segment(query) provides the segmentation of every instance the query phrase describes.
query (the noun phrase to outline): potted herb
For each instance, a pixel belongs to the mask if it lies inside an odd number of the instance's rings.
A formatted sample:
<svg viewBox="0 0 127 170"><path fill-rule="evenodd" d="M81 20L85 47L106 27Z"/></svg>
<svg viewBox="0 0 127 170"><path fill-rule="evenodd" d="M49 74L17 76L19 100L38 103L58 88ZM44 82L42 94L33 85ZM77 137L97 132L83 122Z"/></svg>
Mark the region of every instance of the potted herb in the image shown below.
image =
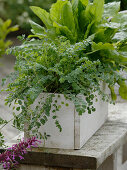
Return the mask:
<svg viewBox="0 0 127 170"><path fill-rule="evenodd" d="M119 70L126 70L127 60L126 56L127 52L127 48L126 17L118 13L120 7L120 3L115 3L115 6L107 4L105 6L103 0L94 0L93 4L86 0L72 0L71 2L67 0L59 0L54 4L52 5L49 13L41 8L32 6L31 8L36 15L42 20L46 27L45 28L32 21L31 22L33 36L32 34L26 39L22 38L24 43L20 46L9 49L8 52L16 56L15 72L11 76L12 82L9 83L7 90L10 92L5 102L10 106L14 102L16 106L13 107L13 116L14 114L13 126L20 130L24 130L25 126L25 136L34 135L44 140L48 138L44 146L48 147L78 149L87 141L104 122L106 120L108 111L108 101L110 101L107 91L107 86L110 90L113 103L117 97L114 91L115 84L119 84L119 93L123 99L127 99L127 87L125 83L125 79L119 74ZM119 17L123 17L122 24ZM126 36L122 37L121 38L121 33Z"/></svg>

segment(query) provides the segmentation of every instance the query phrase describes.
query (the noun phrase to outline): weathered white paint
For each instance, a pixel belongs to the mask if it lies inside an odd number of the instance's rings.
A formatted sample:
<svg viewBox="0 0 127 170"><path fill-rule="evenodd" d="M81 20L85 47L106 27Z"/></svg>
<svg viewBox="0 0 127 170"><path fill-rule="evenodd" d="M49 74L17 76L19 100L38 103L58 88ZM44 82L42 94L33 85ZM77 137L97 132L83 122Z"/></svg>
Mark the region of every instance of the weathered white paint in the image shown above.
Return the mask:
<svg viewBox="0 0 127 170"><path fill-rule="evenodd" d="M45 125L40 128L40 133L41 131L43 135L45 131L48 135L52 135L48 138L49 139L45 141L45 146L43 140L42 141L43 144L40 146L44 147L53 148L58 148L73 149L74 147L74 104L68 100L65 99L64 95L60 95L60 99L56 93L53 103L55 103L54 101L57 100L57 105L61 105L61 107L60 111L59 111L54 114L55 113L51 113L48 121ZM61 133L57 127L56 128L55 122L52 118L53 115L57 115L58 117L59 122L62 128L62 132ZM64 105L67 103L70 105L68 107ZM61 102L64 102L64 104L61 104ZM52 105L52 110L54 109Z"/></svg>
<svg viewBox="0 0 127 170"><path fill-rule="evenodd" d="M102 125L106 120L107 119L108 111L108 103L106 103L101 100L101 96L97 95L98 101L99 102L94 102L94 106L97 110L91 114L85 113L81 116L76 112L74 104L70 100L66 100L64 96L65 95L60 94L60 98L57 93L56 95L55 93L55 99L54 97L53 102L54 104L56 99L57 101L57 105L61 105L61 109L55 113L58 117L59 122L62 127L62 133L61 131L60 133L58 128L56 128L55 121L51 118L55 114L53 113L51 111L50 116L48 122L43 126L40 129L40 131L43 135L45 131L48 135L51 135L48 139L47 141L42 140L41 148L42 147L52 148L71 149L80 149L88 140ZM44 101L47 94L42 94L41 97ZM103 83L102 87L105 92L106 92L107 88ZM66 106L66 103L70 104L68 105L70 106ZM62 105L61 102L65 102ZM52 111L53 109L53 104L52 106ZM86 99L83 96L84 100Z"/></svg>
<svg viewBox="0 0 127 170"><path fill-rule="evenodd" d="M106 103L101 100L101 96L98 95L98 102L95 102L94 100L94 105L96 109L96 111L91 114L88 114L87 112L81 116L77 115L79 114L77 112L76 115L77 116L79 120L79 124L80 125L76 126L75 125L75 129L78 129L78 135L79 133L80 135L80 139L75 133L75 141L76 141L80 140L79 144L74 143L77 145L75 145L75 149L80 149L91 137L102 125L106 120L108 115L108 103ZM78 126L79 126L79 129L78 128Z"/></svg>

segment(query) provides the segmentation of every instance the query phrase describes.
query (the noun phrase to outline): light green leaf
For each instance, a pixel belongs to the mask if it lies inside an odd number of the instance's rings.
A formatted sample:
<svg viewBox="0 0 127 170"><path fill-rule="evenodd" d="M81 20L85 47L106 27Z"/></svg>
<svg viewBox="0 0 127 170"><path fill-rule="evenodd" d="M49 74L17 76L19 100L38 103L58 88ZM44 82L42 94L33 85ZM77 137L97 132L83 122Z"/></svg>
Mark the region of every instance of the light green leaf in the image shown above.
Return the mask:
<svg viewBox="0 0 127 170"><path fill-rule="evenodd" d="M79 19L78 21L79 18L79 14L80 16L79 12L81 9L80 10L80 5L78 4L81 4L80 0L72 0L72 7L74 19L75 25L75 29L78 35L80 29L79 26ZM76 36L77 36L77 35L76 34Z"/></svg>
<svg viewBox="0 0 127 170"><path fill-rule="evenodd" d="M95 24L101 21L104 8L104 0L94 0L94 1L93 5L92 3L87 3L89 4L85 7L87 8L85 9L81 12L80 21L80 26L83 32L85 31L85 32L87 31L86 35L88 35L89 32L92 25L91 23L95 23Z"/></svg>
<svg viewBox="0 0 127 170"><path fill-rule="evenodd" d="M89 24L92 20L96 20L96 22L100 22L102 18L102 16L104 9L104 0L99 1L101 0L94 0L93 4L89 3L86 8L86 10L84 10L82 14L84 15L85 20L90 21L88 22Z"/></svg>
<svg viewBox="0 0 127 170"><path fill-rule="evenodd" d="M116 41L121 41L127 39L127 13L123 12L118 13L115 17L114 15L114 18L111 20L114 22L115 22L121 26L117 27L119 28L119 30L115 35L113 39Z"/></svg>
<svg viewBox="0 0 127 170"><path fill-rule="evenodd" d="M61 17L62 25L68 27L68 28L74 35L75 31L75 27L74 18L73 14L72 7L71 3L69 1L67 2L63 5L63 7L61 13Z"/></svg>
<svg viewBox="0 0 127 170"><path fill-rule="evenodd" d="M92 44L92 51L105 50L114 50L114 46L112 44L108 43L103 44L102 42L101 42L97 44L94 42Z"/></svg>
<svg viewBox="0 0 127 170"><path fill-rule="evenodd" d="M8 30L8 33L11 32L17 31L19 28L17 25L12 27L11 26Z"/></svg>
<svg viewBox="0 0 127 170"><path fill-rule="evenodd" d="M112 22L115 22L120 24L121 28L125 28L126 27L127 29L127 12L120 12L112 18Z"/></svg>
<svg viewBox="0 0 127 170"><path fill-rule="evenodd" d="M101 0L94 0L93 5L95 8L95 10L93 7L93 12L96 20L99 22L101 21L104 10L104 0L99 1Z"/></svg>
<svg viewBox="0 0 127 170"><path fill-rule="evenodd" d="M95 36L95 42L101 42L106 43L111 42L113 37L117 31L117 28L103 27L105 28L101 27L103 28L99 27L101 28L98 27L98 31L96 31Z"/></svg>
<svg viewBox="0 0 127 170"><path fill-rule="evenodd" d="M69 27L65 26L59 24L55 22L54 21L53 25L56 29L56 33L59 34L66 35L69 40L73 42L75 41L75 38L72 33L68 28Z"/></svg>
<svg viewBox="0 0 127 170"><path fill-rule="evenodd" d="M127 100L127 86L124 81L118 81L119 87L120 85L119 89L119 93L122 98L126 100Z"/></svg>
<svg viewBox="0 0 127 170"><path fill-rule="evenodd" d="M43 34L45 32L45 28L30 20L30 22L32 29L33 29L35 34Z"/></svg>
<svg viewBox="0 0 127 170"><path fill-rule="evenodd" d="M74 33L75 33L75 26L73 13L72 8L72 6L70 2L66 0L64 1L60 0L58 1L54 4L52 6L50 10L50 16L53 22L57 22L58 24L68 27L68 29Z"/></svg>
<svg viewBox="0 0 127 170"><path fill-rule="evenodd" d="M116 101L117 97L116 93L115 92L114 87L109 85L110 86L108 86L111 92L111 97L113 101Z"/></svg>
<svg viewBox="0 0 127 170"><path fill-rule="evenodd" d="M64 1L60 0L58 1L51 6L50 11L50 17L53 22L56 21L56 22L61 24L61 11L63 7L63 5L68 1L66 0Z"/></svg>
<svg viewBox="0 0 127 170"><path fill-rule="evenodd" d="M84 40L85 39L88 37L90 30L92 26L95 22L95 20L93 20L88 26L84 36Z"/></svg>
<svg viewBox="0 0 127 170"><path fill-rule="evenodd" d="M30 7L35 14L39 17L48 29L52 28L52 22L50 18L50 14L45 10L40 8L41 7L32 6Z"/></svg>
<svg viewBox="0 0 127 170"><path fill-rule="evenodd" d="M116 29L120 28L120 23L112 22L108 22L110 23L106 23L99 25L104 27L107 28L111 28Z"/></svg>
<svg viewBox="0 0 127 170"><path fill-rule="evenodd" d="M4 27L6 28L10 26L12 22L11 21L9 18L8 20L4 22Z"/></svg>
<svg viewBox="0 0 127 170"><path fill-rule="evenodd" d="M127 39L127 32L123 31L120 31L118 32L114 35L113 40L117 42L117 41L121 41Z"/></svg>
<svg viewBox="0 0 127 170"><path fill-rule="evenodd" d="M88 5L89 1L90 0L80 0L83 5L86 6Z"/></svg>
<svg viewBox="0 0 127 170"><path fill-rule="evenodd" d="M72 6L73 14L76 14L77 16L78 12L79 0L72 0Z"/></svg>

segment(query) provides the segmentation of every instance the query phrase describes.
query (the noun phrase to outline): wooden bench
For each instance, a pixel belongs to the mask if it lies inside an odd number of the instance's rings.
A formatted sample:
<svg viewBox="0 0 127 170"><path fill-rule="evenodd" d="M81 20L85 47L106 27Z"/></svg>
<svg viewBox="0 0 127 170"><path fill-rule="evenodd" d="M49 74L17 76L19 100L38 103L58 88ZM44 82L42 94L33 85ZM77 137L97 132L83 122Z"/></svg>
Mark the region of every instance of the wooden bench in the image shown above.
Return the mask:
<svg viewBox="0 0 127 170"><path fill-rule="evenodd" d="M79 169L86 170L127 170L127 162L126 164L127 156L127 103L123 102L119 103L118 103L114 106L109 106L110 114L109 112L109 117L107 121L95 134L80 150L71 150L49 149L33 149L32 153L31 151L25 156L25 160L21 162L21 166L20 166L19 170L81 170ZM103 110L102 113L103 115Z"/></svg>
<svg viewBox="0 0 127 170"><path fill-rule="evenodd" d="M123 103L118 103L114 106L109 106L110 114L109 112L109 117L107 121L95 134L80 150L70 150L48 149L35 149L31 152L29 152L24 161L19 169L22 170L41 170L39 169L46 170L76 170L80 169L85 170L97 170L127 170L127 162L126 164L127 156L127 103L121 102ZM103 110L102 113L103 115Z"/></svg>

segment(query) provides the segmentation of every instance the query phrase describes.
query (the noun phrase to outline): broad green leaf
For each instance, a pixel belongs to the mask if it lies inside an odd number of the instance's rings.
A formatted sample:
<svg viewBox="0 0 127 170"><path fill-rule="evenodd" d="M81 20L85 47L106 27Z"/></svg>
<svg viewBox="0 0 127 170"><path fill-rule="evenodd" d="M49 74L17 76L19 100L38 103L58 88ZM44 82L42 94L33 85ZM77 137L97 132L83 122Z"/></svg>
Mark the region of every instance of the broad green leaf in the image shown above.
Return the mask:
<svg viewBox="0 0 127 170"><path fill-rule="evenodd" d="M122 41L126 39L127 39L127 13L125 12L121 12L119 13L115 16L114 17L112 20L114 22L115 22L121 26L117 27L119 28L119 30L115 35L113 39L116 41Z"/></svg>
<svg viewBox="0 0 127 170"><path fill-rule="evenodd" d="M92 22L93 19L94 21L94 15L91 13L90 8L93 6L90 4L88 5L87 6L85 10L83 9L80 11L79 16L79 27L83 34L85 34L83 33L87 30L87 26Z"/></svg>
<svg viewBox="0 0 127 170"><path fill-rule="evenodd" d="M11 21L9 18L8 20L4 22L4 27L6 28L10 26L12 22Z"/></svg>
<svg viewBox="0 0 127 170"><path fill-rule="evenodd" d="M88 22L90 23L93 19L97 21L95 22L100 22L102 18L102 16L104 9L104 0L99 1L101 0L94 0L93 4L89 3L86 8L86 9L83 13L85 14L83 14L86 20L90 21Z"/></svg>
<svg viewBox="0 0 127 170"><path fill-rule="evenodd" d="M78 18L79 14L78 16L79 8L79 0L72 0L72 8L73 14L75 25L75 29L77 32L78 34L79 28Z"/></svg>
<svg viewBox="0 0 127 170"><path fill-rule="evenodd" d="M45 32L45 28L30 20L30 22L31 26L35 33L36 34L43 34Z"/></svg>
<svg viewBox="0 0 127 170"><path fill-rule="evenodd" d="M72 0L72 6L73 14L76 14L77 16L78 12L79 0Z"/></svg>
<svg viewBox="0 0 127 170"><path fill-rule="evenodd" d="M85 36L86 38L87 36L90 31L91 26L94 24L97 25L95 24L101 21L104 8L104 0L102 0L100 3L100 0L94 0L94 3L93 4L89 3L88 4L86 7L86 9L85 9L81 12L80 21L80 25L82 28L83 33L85 30L86 34ZM94 33L93 30L92 33Z"/></svg>
<svg viewBox="0 0 127 170"><path fill-rule="evenodd" d="M95 20L93 20L88 26L84 36L84 38L85 40L88 36L92 26L95 22Z"/></svg>
<svg viewBox="0 0 127 170"><path fill-rule="evenodd" d="M50 17L53 22L56 21L56 22L61 24L61 13L63 6L67 1L67 0L64 1L60 0L58 1L51 6L50 11Z"/></svg>
<svg viewBox="0 0 127 170"><path fill-rule="evenodd" d="M123 51L121 52L120 50L120 55L124 57L125 58L127 58L127 47L125 52ZM127 62L125 63L126 65L127 67Z"/></svg>
<svg viewBox="0 0 127 170"><path fill-rule="evenodd" d="M127 29L127 12L123 12L125 11L121 12L120 12L112 18L112 22L115 22L120 24L121 28L125 28L126 27Z"/></svg>
<svg viewBox="0 0 127 170"><path fill-rule="evenodd" d="M95 6L95 9L93 8L94 15L96 20L98 21L96 22L100 22L101 21L104 10L104 0L99 1L101 0L94 0L93 5L94 8ZM94 12L94 10L95 10L95 11Z"/></svg>
<svg viewBox="0 0 127 170"><path fill-rule="evenodd" d="M41 7L32 6L30 7L35 14L39 17L48 29L52 28L52 22L50 18L50 14L45 10L40 8Z"/></svg>
<svg viewBox="0 0 127 170"><path fill-rule="evenodd" d="M118 32L114 35L113 40L117 42L117 41L121 41L127 39L127 32L123 31L120 31Z"/></svg>
<svg viewBox="0 0 127 170"><path fill-rule="evenodd" d="M68 28L74 35L75 31L75 27L74 18L73 14L72 7L71 3L69 2L70 1L66 2L63 6L61 13L61 19L62 23L61 21L62 24L61 25L68 27Z"/></svg>
<svg viewBox="0 0 127 170"><path fill-rule="evenodd" d="M37 34L33 31L35 30L31 30L31 32L35 35L29 35L28 38L39 38L40 39L47 38L47 35L45 34Z"/></svg>
<svg viewBox="0 0 127 170"><path fill-rule="evenodd" d="M117 31L117 28L104 27L103 29L103 27L101 28L98 27L98 31L96 31L95 36L95 42L101 42L106 43L111 42L113 37Z"/></svg>
<svg viewBox="0 0 127 170"><path fill-rule="evenodd" d="M81 30L83 30L82 27L83 29L84 22L82 22L81 15L82 12L85 8L80 0L72 0L72 7L74 19L75 25L75 29L77 33L77 37L81 37L78 39L82 38L81 39L84 37L84 33L81 33ZM84 0L84 4L86 1Z"/></svg>
<svg viewBox="0 0 127 170"><path fill-rule="evenodd" d="M88 5L89 1L90 0L80 0L83 5L86 6ZM75 1L76 1L77 0L75 0Z"/></svg>
<svg viewBox="0 0 127 170"><path fill-rule="evenodd" d="M127 58L123 56L117 51L114 49L113 45L108 43L102 44L101 42L97 44L94 42L92 45L92 52L87 53L85 53L91 57L91 59L97 60L98 59L102 60L105 64L105 62L108 63L115 63L125 65L127 65Z"/></svg>
<svg viewBox="0 0 127 170"><path fill-rule="evenodd" d="M50 10L50 16L53 22L56 22L61 25L66 26L71 32L72 30L73 35L75 32L75 26L73 13L72 8L72 6L70 2L66 0L64 1L60 0L58 1L54 4L52 6Z"/></svg>
<svg viewBox="0 0 127 170"><path fill-rule="evenodd" d="M125 82L123 81L119 81L116 83L118 83L120 87L119 88L119 93L122 98L126 100L127 100L127 86Z"/></svg>
<svg viewBox="0 0 127 170"><path fill-rule="evenodd" d="M108 43L103 44L102 42L101 42L97 44L94 42L92 44L92 51L104 50L108 49L106 50L114 50L114 46L112 44Z"/></svg>
<svg viewBox="0 0 127 170"><path fill-rule="evenodd" d="M109 17L113 17L119 12L120 8L120 2L110 2L112 3L108 3L104 5L104 12L103 17L108 18Z"/></svg>
<svg viewBox="0 0 127 170"><path fill-rule="evenodd" d="M70 41L74 42L75 40L75 38L72 33L68 28L69 27L65 26L59 24L55 22L54 21L53 25L56 29L56 32L59 36L59 34L66 35L66 36Z"/></svg>
<svg viewBox="0 0 127 170"><path fill-rule="evenodd" d="M115 92L114 87L109 85L110 86L108 86L111 92L111 97L113 101L116 101L117 97L116 93Z"/></svg>
<svg viewBox="0 0 127 170"><path fill-rule="evenodd" d="M19 28L18 26L14 26L9 28L8 29L8 33L11 32L17 31Z"/></svg>
<svg viewBox="0 0 127 170"><path fill-rule="evenodd" d="M116 29L120 28L120 23L114 22L108 22L110 23L106 23L99 25L104 27L106 28L109 28Z"/></svg>
<svg viewBox="0 0 127 170"><path fill-rule="evenodd" d="M127 52L127 38L125 39L124 39L121 41L117 43L117 47L119 51L123 52Z"/></svg>

